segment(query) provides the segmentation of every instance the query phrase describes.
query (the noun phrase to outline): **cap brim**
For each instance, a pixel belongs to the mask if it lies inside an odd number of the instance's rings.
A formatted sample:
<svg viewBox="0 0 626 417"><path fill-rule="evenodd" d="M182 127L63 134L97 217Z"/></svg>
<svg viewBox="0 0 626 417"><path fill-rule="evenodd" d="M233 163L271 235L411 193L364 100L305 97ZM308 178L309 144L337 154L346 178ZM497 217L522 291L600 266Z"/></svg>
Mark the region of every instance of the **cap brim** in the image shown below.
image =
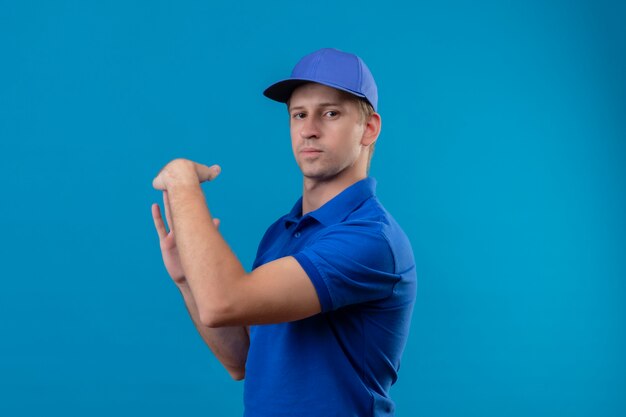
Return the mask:
<svg viewBox="0 0 626 417"><path fill-rule="evenodd" d="M301 78L282 80L269 86L263 93L266 97L279 102L286 103L289 99L293 91L299 86L306 83L312 82L328 86L333 88L338 89L359 97L365 98L364 95L330 83L326 83L322 81L310 79Z"/></svg>

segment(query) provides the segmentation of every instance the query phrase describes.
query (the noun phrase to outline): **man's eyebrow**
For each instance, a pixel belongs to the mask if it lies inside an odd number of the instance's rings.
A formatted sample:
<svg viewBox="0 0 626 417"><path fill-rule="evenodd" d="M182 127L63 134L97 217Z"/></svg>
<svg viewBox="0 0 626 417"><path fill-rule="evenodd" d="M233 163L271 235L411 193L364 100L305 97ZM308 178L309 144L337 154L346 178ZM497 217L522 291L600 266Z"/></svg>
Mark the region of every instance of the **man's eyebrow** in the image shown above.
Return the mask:
<svg viewBox="0 0 626 417"><path fill-rule="evenodd" d="M341 107L343 106L342 103L332 102L323 102L325 103L320 103L315 106L319 107ZM294 110L298 110L305 109L305 107L303 106L294 106L289 108L290 111Z"/></svg>

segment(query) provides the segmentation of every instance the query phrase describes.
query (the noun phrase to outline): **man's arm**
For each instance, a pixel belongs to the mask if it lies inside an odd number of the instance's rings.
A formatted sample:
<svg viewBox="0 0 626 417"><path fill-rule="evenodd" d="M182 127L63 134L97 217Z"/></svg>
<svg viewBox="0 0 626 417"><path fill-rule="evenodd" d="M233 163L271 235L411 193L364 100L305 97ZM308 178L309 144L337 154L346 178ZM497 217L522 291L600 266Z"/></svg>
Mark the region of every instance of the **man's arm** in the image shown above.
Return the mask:
<svg viewBox="0 0 626 417"><path fill-rule="evenodd" d="M217 168L196 164L187 160L175 160L166 166L153 181L153 186L158 189L167 189L176 233L176 242L182 264L190 290L196 303L200 322L210 327L286 322L308 317L321 312L321 307L315 288L306 273L293 257L281 258L261 266L248 274L214 225L199 182L213 179L219 172Z"/></svg>
<svg viewBox="0 0 626 417"><path fill-rule="evenodd" d="M249 344L249 337L248 330L243 326L226 327L216 328L209 328L201 323L195 301L187 284L176 285L180 291L185 303L186 307L199 334L219 361L223 365L234 380L242 380L245 376L245 368Z"/></svg>
<svg viewBox="0 0 626 417"><path fill-rule="evenodd" d="M156 230L159 237L160 245L164 263L168 273L180 291L191 318L202 338L229 373L233 379L238 380L243 379L245 375L245 367L249 342L249 334L248 329L242 326L211 329L203 325L200 321L195 301L189 289L176 247L174 230L172 228L173 224L170 214L167 192L163 191L163 197L164 207L167 220L171 229L168 233L157 203L152 205L152 213ZM214 219L215 226L219 226L219 221Z"/></svg>

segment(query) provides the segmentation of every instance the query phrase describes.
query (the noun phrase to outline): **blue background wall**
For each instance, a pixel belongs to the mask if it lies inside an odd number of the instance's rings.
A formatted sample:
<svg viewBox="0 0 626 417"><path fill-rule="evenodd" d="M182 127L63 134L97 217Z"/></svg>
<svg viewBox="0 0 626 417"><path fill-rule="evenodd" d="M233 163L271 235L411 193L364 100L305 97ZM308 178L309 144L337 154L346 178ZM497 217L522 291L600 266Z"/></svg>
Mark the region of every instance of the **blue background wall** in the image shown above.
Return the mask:
<svg viewBox="0 0 626 417"><path fill-rule="evenodd" d="M241 415L242 383L232 382L196 334L178 292L163 267L150 211L150 203L163 201L150 182L164 164L179 156L224 168L218 181L203 186L213 213L222 219L222 231L246 267L250 265L264 228L289 209L300 193L300 175L291 153L285 108L260 95L265 86L285 76L300 57L320 47L334 47L361 54L378 80L383 127L371 173L379 181L379 197L409 233L417 260L419 288L411 336L394 390L398 416L622 416L626 414L626 78L626 7L624 2L350 2L326 3L262 2L66 1L44 2L4 1L0 3L0 214L1 244L0 337L0 416Z"/></svg>

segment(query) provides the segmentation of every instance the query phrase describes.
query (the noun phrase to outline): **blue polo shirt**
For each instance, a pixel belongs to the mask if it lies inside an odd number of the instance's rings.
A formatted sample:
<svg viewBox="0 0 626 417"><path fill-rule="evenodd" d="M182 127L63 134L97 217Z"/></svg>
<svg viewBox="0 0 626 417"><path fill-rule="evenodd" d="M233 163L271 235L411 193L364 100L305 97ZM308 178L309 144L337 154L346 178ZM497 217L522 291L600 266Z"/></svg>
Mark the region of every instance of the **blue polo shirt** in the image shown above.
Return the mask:
<svg viewBox="0 0 626 417"><path fill-rule="evenodd" d="M317 292L322 309L321 313L302 320L277 324L252 326L244 387L245 417L306 417L393 416L394 404L389 395L389 389L396 380L401 356L407 340L417 284L414 258L410 244L402 229L382 206L375 195L375 179L368 177L352 185L318 209L302 216L302 198L298 200L291 211L270 226L261 241L253 268L282 257L293 256L307 273Z"/></svg>

